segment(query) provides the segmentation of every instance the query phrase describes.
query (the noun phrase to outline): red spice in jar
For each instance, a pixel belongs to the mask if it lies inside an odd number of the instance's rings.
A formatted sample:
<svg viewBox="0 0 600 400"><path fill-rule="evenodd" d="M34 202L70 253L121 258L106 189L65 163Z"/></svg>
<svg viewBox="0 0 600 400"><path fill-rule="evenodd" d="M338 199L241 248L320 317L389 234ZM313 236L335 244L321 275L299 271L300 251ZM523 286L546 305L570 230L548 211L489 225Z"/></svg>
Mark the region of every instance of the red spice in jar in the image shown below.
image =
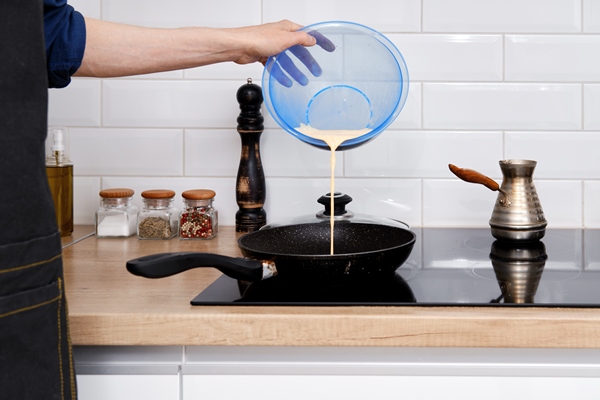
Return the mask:
<svg viewBox="0 0 600 400"><path fill-rule="evenodd" d="M180 239L210 239L216 236L217 232L217 211L211 206L216 192L210 190L199 189L182 192L182 196L185 204L184 210L180 213L179 235Z"/></svg>
<svg viewBox="0 0 600 400"><path fill-rule="evenodd" d="M212 223L210 216L206 215L206 209L197 209L199 210L188 211L181 212L180 225L180 236L184 238L205 238L212 237L213 234Z"/></svg>

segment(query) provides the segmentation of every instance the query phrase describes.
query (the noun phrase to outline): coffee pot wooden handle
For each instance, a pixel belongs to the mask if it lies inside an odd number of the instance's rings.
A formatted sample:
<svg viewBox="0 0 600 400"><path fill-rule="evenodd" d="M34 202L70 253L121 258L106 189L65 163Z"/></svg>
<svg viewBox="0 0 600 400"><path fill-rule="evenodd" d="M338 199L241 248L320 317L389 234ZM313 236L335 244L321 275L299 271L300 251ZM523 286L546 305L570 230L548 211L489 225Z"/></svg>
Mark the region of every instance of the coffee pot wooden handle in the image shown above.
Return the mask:
<svg viewBox="0 0 600 400"><path fill-rule="evenodd" d="M498 183L492 179L476 171L469 169L460 168L452 164L449 164L449 168L452 173L462 180L468 182L481 184L493 191L499 191L500 187Z"/></svg>

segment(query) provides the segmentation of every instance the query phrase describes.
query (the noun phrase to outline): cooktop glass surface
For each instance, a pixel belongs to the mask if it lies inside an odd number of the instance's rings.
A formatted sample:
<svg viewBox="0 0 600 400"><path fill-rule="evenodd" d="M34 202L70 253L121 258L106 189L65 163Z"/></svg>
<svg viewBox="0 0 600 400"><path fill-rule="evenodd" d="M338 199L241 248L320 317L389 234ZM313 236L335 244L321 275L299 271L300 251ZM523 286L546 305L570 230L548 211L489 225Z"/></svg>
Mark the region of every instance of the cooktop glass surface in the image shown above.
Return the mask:
<svg viewBox="0 0 600 400"><path fill-rule="evenodd" d="M519 244L495 241L488 228L414 228L417 241L409 258L394 274L381 279L350 284L323 285L281 280L276 277L255 283L240 282L224 275L219 278L192 300L192 305L237 305L338 306L354 305L383 306L445 306L600 307L600 230L560 229L548 229L544 238L537 242Z"/></svg>

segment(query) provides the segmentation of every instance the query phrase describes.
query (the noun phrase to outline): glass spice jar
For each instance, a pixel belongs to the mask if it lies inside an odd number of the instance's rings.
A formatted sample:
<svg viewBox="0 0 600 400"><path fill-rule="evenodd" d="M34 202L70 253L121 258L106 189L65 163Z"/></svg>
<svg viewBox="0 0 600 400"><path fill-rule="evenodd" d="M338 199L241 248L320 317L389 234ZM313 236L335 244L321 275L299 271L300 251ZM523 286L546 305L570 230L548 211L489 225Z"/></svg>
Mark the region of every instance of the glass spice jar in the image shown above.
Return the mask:
<svg viewBox="0 0 600 400"><path fill-rule="evenodd" d="M141 193L144 205L143 209L138 212L138 218L137 235L139 239L158 239L167 240L176 236L178 229L178 217L179 211L175 208L173 204L175 192L171 190L166 190L159 189L155 190L147 190Z"/></svg>
<svg viewBox="0 0 600 400"><path fill-rule="evenodd" d="M179 239L211 239L217 236L218 230L218 214L217 210L213 208L213 202L216 194L213 190L199 189L194 190L189 190L182 193L184 204L184 208L179 217Z"/></svg>
<svg viewBox="0 0 600 400"><path fill-rule="evenodd" d="M136 233L138 207L132 204L132 197L134 193L133 189L123 188L115 188L113 189L105 189L100 191L101 203L95 214L96 236L99 238L112 238L129 237Z"/></svg>

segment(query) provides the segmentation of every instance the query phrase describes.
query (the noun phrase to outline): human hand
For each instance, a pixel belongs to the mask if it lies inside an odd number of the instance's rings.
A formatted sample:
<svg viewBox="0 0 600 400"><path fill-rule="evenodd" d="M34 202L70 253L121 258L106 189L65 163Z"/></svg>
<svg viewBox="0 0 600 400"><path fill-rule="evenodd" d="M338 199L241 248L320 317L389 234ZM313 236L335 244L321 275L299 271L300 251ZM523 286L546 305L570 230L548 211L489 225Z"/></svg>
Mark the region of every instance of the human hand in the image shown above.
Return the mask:
<svg viewBox="0 0 600 400"><path fill-rule="evenodd" d="M326 51L331 52L335 50L335 45L328 39L318 32L314 31L301 31L302 26L287 20L255 26L235 29L243 35L248 44L247 50L236 62L242 64L257 61L261 62L278 82L287 87L291 87L293 83L292 79L304 86L308 84L308 78L298 68L288 54L290 53L307 67L313 76L320 76L322 72L321 68L306 47L318 45ZM278 54L277 62L271 62L266 66L267 59Z"/></svg>
<svg viewBox="0 0 600 400"><path fill-rule="evenodd" d="M292 59L288 56L288 52L292 54L305 65L312 74L316 77L320 76L322 72L321 68L308 50L304 46L296 45L278 54L276 61L273 59L265 66L273 77L281 84L286 87L292 87L293 81L283 71L287 72L292 78L302 86L306 86L309 80L294 63ZM335 45L328 39L318 32L314 31L306 31L309 35L315 38L317 44L326 51L331 52L335 50Z"/></svg>

